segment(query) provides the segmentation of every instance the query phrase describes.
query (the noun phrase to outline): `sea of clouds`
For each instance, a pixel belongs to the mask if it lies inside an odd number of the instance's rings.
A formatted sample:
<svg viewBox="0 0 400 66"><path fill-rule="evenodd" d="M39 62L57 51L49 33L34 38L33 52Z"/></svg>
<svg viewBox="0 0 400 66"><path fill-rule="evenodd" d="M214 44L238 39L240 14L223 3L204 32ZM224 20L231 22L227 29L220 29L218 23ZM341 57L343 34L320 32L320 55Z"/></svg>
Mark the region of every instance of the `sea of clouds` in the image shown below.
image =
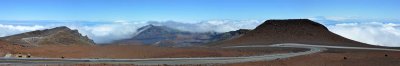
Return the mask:
<svg viewBox="0 0 400 66"><path fill-rule="evenodd" d="M239 29L252 29L256 27L257 25L262 23L262 21L252 20L213 20L194 22L188 23L190 22L168 21L124 21L118 20L120 21L106 22L93 22L71 21L64 21L60 22L54 21L42 21L46 23L40 23L41 21L31 21L27 22L21 21L0 21L0 30L2 30L2 32L0 32L0 37L7 36L20 33L37 30L47 29L56 27L61 26L66 26L72 29L75 29L79 31L82 35L86 35L97 43L107 43L111 42L115 40L125 39L133 37L138 28L151 24L155 25L172 27L183 31L198 32L224 32L233 31ZM20 22L24 22L25 23L20 23Z"/></svg>
<svg viewBox="0 0 400 66"><path fill-rule="evenodd" d="M224 32L236 30L241 29L253 29L260 24L264 22L264 20L210 20L194 22L172 21L126 21L118 20L120 21L106 22L96 22L74 21L0 21L0 37L31 31L52 28L60 26L66 26L72 29L78 30L81 34L86 35L97 43L106 43L111 42L115 40L126 39L134 36L135 33L138 28L151 24L156 25L161 25L175 28L181 30L185 31L198 32ZM382 20L361 20L341 18L329 17L314 17L310 19L321 23L328 27L329 30L344 37L352 39L358 41L370 44L384 46L396 47L400 47L400 30L400 22L396 22L392 20L388 21Z"/></svg>

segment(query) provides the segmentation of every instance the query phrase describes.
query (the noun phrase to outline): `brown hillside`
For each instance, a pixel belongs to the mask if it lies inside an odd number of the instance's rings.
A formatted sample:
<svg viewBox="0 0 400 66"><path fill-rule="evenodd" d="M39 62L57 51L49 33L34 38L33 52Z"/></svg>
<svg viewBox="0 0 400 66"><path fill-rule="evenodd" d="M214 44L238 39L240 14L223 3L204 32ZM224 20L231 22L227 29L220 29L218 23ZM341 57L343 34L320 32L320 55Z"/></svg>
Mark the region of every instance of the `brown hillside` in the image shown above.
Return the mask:
<svg viewBox="0 0 400 66"><path fill-rule="evenodd" d="M234 45L255 44L265 44L284 43L301 43L312 44L325 45L346 46L363 46L363 47L367 46L372 47L372 46L345 38L329 31L326 27L321 24L318 23L307 19L288 19L286 20L269 20L265 21L265 22L246 34L236 39L233 39L228 41L220 42L222 43L217 45L222 46Z"/></svg>
<svg viewBox="0 0 400 66"><path fill-rule="evenodd" d="M94 45L95 43L90 39L86 36L82 36L77 30L72 30L67 27L63 26L54 28L51 29L39 30L13 35L0 38L2 40L15 44L23 46L31 46L48 45Z"/></svg>
<svg viewBox="0 0 400 66"><path fill-rule="evenodd" d="M17 50L21 49L21 46L17 45L13 45L5 41L0 40L0 56L3 56L8 53L15 53L15 50Z"/></svg>

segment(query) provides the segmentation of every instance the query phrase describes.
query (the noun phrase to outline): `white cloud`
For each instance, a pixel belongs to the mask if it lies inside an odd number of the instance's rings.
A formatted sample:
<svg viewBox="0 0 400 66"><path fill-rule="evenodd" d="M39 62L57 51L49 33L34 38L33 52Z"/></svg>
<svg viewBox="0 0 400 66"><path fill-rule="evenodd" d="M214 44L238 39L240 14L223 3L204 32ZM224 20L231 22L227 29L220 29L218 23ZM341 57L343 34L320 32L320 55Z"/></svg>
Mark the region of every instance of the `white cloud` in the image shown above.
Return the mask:
<svg viewBox="0 0 400 66"><path fill-rule="evenodd" d="M6 25L0 24L0 30L5 30L1 32L0 33L0 37L15 34L31 31L41 29L46 29L55 27L60 26L67 26L72 29L77 29L82 35L86 35L97 43L107 43L116 40L131 38L135 33L137 29L146 25L151 24L166 26L186 31L197 32L210 32L208 31L225 32L235 30L242 28L251 29L255 28L257 25L262 23L262 22L255 20L216 20L202 21L189 23L185 22L169 21L136 21L134 22L130 21L118 20L116 21L103 23L105 22L98 22L100 23L92 22L89 23L85 22L52 22L35 25L30 26L26 26L17 24ZM33 23L28 23L31 24L35 24Z"/></svg>
<svg viewBox="0 0 400 66"><path fill-rule="evenodd" d="M90 26L80 26L74 27L81 33L84 35L86 35L90 38L92 39L97 43L107 43L116 40L123 39L131 38L136 31L136 29L148 24L144 23L137 23L119 22L114 22L110 24L102 24Z"/></svg>
<svg viewBox="0 0 400 66"><path fill-rule="evenodd" d="M42 29L45 27L37 25L29 26L25 26L11 25L6 25L0 24L0 28L9 29L14 29L18 31L32 30Z"/></svg>
<svg viewBox="0 0 400 66"><path fill-rule="evenodd" d="M83 24L87 22L72 22L75 24L63 23L49 23L33 25L24 25L0 24L0 36L5 36L36 30L41 29L45 29L54 27L59 26L67 26L72 29L76 29L84 35L86 35L97 43L105 43L110 42L114 40L124 39L132 37L136 30L137 29L143 26L150 24L167 26L182 30L194 32L210 32L208 31L224 32L231 31L239 29L253 29L263 22L265 20L213 20L193 22L187 23L189 22L167 21L138 21L134 22L130 21L119 20L114 22L101 23L97 23ZM316 18L312 20L322 23L328 27L330 31L331 31L347 38L366 43L371 44L385 46L393 46L400 47L400 31L400 24L396 23L374 22L371 21L367 22L350 22L352 21L345 22L341 22L333 20L325 19L320 19ZM351 20L356 20L354 19L348 19Z"/></svg>
<svg viewBox="0 0 400 66"><path fill-rule="evenodd" d="M179 22L173 21L169 21L157 22L155 21L149 22L150 24L161 25L167 26L182 30L186 31L197 32L207 32L211 31L220 32L226 32L241 29L253 29L257 26L263 22L264 21L254 20L209 20L207 21L203 21L191 23Z"/></svg>
<svg viewBox="0 0 400 66"><path fill-rule="evenodd" d="M328 27L330 30L331 31L335 33L345 37L351 39L362 42L375 45L385 46L400 47L400 29L399 24L389 23L367 22L369 23L341 23L334 25L329 25Z"/></svg>
<svg viewBox="0 0 400 66"><path fill-rule="evenodd" d="M8 25L0 24L0 29L1 31L0 36L5 36L12 35L18 33L27 32L28 31L32 31L40 29L44 29L46 27L37 25L30 26L26 26L16 25Z"/></svg>
<svg viewBox="0 0 400 66"><path fill-rule="evenodd" d="M339 21L348 20L354 18L358 18L356 17L339 17L332 16L328 17L324 17L328 20L332 20Z"/></svg>
<svg viewBox="0 0 400 66"><path fill-rule="evenodd" d="M134 35L137 29L146 25L151 24L165 26L185 31L196 32L208 32L212 31L219 32L224 32L236 30L243 28L249 29L253 29L254 28L258 25L262 23L262 22L255 20L212 20L208 21L203 21L191 23L172 21L153 21L137 22L121 21L117 21L110 24L103 24L91 26L86 26L82 28L77 28L82 34L87 35L95 41L95 42L100 43L105 43L116 40L130 38Z"/></svg>

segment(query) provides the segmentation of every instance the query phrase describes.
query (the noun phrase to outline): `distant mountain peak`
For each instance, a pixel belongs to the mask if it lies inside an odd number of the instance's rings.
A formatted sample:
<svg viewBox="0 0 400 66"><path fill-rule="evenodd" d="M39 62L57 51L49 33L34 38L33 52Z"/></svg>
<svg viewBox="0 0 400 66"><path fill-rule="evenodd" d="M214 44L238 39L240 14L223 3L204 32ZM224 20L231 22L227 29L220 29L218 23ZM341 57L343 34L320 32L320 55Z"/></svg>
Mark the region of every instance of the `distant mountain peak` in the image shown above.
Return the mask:
<svg viewBox="0 0 400 66"><path fill-rule="evenodd" d="M68 30L66 31L73 30L71 29L66 26L58 26L60 27L56 27L52 29L47 29L50 30Z"/></svg>
<svg viewBox="0 0 400 66"><path fill-rule="evenodd" d="M137 30L137 31L146 30L146 29L156 27L154 25L150 24L145 26L144 26L138 29Z"/></svg>
<svg viewBox="0 0 400 66"><path fill-rule="evenodd" d="M115 42L115 43L122 44L139 43L139 44L156 46L165 47L181 47L194 46L201 45L212 42L225 40L240 36L241 35L251 30L244 29L240 29L240 30L223 33L209 32L193 32L183 31L165 26L158 26L150 24L142 27L138 29L134 36L132 38L116 41Z"/></svg>
<svg viewBox="0 0 400 66"><path fill-rule="evenodd" d="M137 30L136 35L140 34L151 33L155 33L153 32L160 33L171 33L180 32L184 32L186 31L181 31L176 29L165 26L158 26L151 24L149 25L147 25L138 29Z"/></svg>
<svg viewBox="0 0 400 66"><path fill-rule="evenodd" d="M71 29L66 26L60 26L58 27L52 28L55 29Z"/></svg>
<svg viewBox="0 0 400 66"><path fill-rule="evenodd" d="M257 27L256 30L257 28L260 29L264 29L266 27L283 27L294 26L298 25L296 26L301 26L305 28L322 28L326 30L329 30L326 27L321 24L308 19L274 19L270 20L264 21L266 22L262 24Z"/></svg>
<svg viewBox="0 0 400 66"><path fill-rule="evenodd" d="M57 27L50 29L39 30L23 33L14 35L3 37L1 39L9 42L15 44L26 46L31 46L48 45L72 45L70 44L79 45L91 45L95 44L93 41L86 36L82 36L78 31L79 30L72 30L69 28L65 26L59 26L61 27Z"/></svg>
<svg viewBox="0 0 400 66"><path fill-rule="evenodd" d="M146 26L154 27L156 25L150 24Z"/></svg>

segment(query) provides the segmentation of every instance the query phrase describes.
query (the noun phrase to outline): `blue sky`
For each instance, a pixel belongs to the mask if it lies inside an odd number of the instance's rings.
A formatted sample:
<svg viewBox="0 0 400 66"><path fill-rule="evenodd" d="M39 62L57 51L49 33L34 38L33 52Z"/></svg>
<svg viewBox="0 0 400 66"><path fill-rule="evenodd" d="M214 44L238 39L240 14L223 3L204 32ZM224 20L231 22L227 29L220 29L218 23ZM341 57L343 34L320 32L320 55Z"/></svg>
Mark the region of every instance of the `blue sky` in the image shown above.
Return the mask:
<svg viewBox="0 0 400 66"><path fill-rule="evenodd" d="M127 20L175 20L182 21L201 20L224 19L233 19L237 20L256 19L260 20L269 19L296 18L303 18L319 16L351 17L383 18L399 19L400 12L400 0L0 0L0 20L71 20L94 21L104 21Z"/></svg>

